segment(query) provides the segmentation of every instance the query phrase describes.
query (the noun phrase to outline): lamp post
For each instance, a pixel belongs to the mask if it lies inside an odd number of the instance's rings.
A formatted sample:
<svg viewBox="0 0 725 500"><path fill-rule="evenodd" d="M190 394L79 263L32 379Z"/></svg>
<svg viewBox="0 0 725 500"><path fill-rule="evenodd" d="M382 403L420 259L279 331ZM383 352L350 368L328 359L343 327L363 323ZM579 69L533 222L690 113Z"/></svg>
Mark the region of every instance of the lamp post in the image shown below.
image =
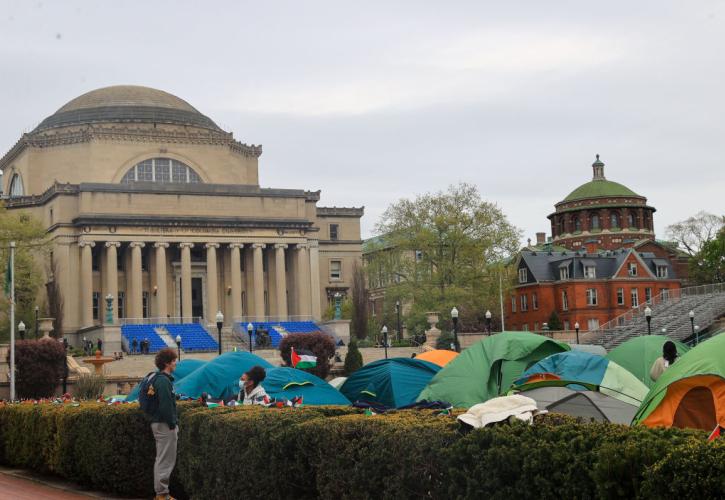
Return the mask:
<svg viewBox="0 0 725 500"><path fill-rule="evenodd" d="M574 327L575 327L576 337L576 343L579 344L579 336L580 324L577 322L575 322Z"/></svg>
<svg viewBox="0 0 725 500"><path fill-rule="evenodd" d="M652 312L651 307L647 306L644 311L645 317L647 323L648 335L651 335L651 322Z"/></svg>
<svg viewBox="0 0 725 500"><path fill-rule="evenodd" d="M38 339L39 329L39 306L35 305L35 339Z"/></svg>
<svg viewBox="0 0 725 500"><path fill-rule="evenodd" d="M176 338L175 339L177 346L177 351L178 359L180 362L181 358L181 346L182 340L181 336L177 334Z"/></svg>
<svg viewBox="0 0 725 500"><path fill-rule="evenodd" d="M397 333L398 341L401 342L403 338L401 327L401 305L399 300L397 300L395 306L396 306L397 320Z"/></svg>
<svg viewBox="0 0 725 500"><path fill-rule="evenodd" d="M549 336L549 327L547 322L543 323L542 328L543 332L545 336Z"/></svg>
<svg viewBox="0 0 725 500"><path fill-rule="evenodd" d="M450 312L453 324L454 346L455 352L460 352L460 346L458 341L457 330L457 326L458 322L459 312L455 306L454 306Z"/></svg>
<svg viewBox="0 0 725 500"><path fill-rule="evenodd" d="M383 341L385 352L385 359L388 359L388 353L387 349L388 345L388 331L387 326L383 325L381 332L383 336Z"/></svg>
<svg viewBox="0 0 725 500"><path fill-rule="evenodd" d="M250 321L247 325L247 331L249 339L249 353L253 352L252 339L253 331L254 327Z"/></svg>
<svg viewBox="0 0 725 500"><path fill-rule="evenodd" d="M694 318L695 314L693 310L690 310L688 314L690 320L691 326L692 334L695 335L695 340L696 346L699 342L699 335L697 335L694 324Z"/></svg>
<svg viewBox="0 0 725 500"><path fill-rule="evenodd" d="M491 329L492 317L492 313L488 309L485 314L486 326L488 335L490 336L492 332Z"/></svg>
<svg viewBox="0 0 725 500"><path fill-rule="evenodd" d="M21 320L18 325L18 330L21 340L25 340L25 336L26 326L22 320Z"/></svg>
<svg viewBox="0 0 725 500"><path fill-rule="evenodd" d="M218 331L218 354L221 355L222 353L222 339L221 337L223 324L224 320L224 316L220 309L218 311L215 318Z"/></svg>

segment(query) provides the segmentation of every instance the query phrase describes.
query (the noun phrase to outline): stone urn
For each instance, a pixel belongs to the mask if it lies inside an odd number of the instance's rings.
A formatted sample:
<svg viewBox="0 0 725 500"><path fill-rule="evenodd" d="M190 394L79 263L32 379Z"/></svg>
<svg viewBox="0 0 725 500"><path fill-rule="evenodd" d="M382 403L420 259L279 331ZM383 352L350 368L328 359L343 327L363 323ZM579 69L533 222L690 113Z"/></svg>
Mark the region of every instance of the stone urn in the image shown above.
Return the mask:
<svg viewBox="0 0 725 500"><path fill-rule="evenodd" d="M50 334L53 330L53 322L55 318L39 318L39 331L42 332L42 338L49 338Z"/></svg>
<svg viewBox="0 0 725 500"><path fill-rule="evenodd" d="M428 312L426 313L428 324L429 322L430 328L426 332L426 345L435 349L438 339L441 335L441 331L435 326L439 320L439 312Z"/></svg>

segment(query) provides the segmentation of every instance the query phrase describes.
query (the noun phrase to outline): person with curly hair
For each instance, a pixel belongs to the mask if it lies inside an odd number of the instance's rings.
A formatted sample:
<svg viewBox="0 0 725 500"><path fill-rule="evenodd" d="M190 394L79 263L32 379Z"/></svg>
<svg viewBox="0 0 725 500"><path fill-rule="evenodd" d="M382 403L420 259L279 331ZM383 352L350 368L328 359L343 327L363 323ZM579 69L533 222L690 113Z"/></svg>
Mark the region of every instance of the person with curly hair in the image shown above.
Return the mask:
<svg viewBox="0 0 725 500"><path fill-rule="evenodd" d="M256 404L261 405L269 403L269 398L261 383L266 377L266 372L264 368L258 365L251 368L243 374L239 381L239 386L240 390L237 399L237 401L245 405L251 405Z"/></svg>
<svg viewBox="0 0 725 500"><path fill-rule="evenodd" d="M178 419L176 405L176 400L171 373L175 370L177 361L177 352L171 348L164 348L159 351L155 357L155 364L159 371L151 385L158 403L151 417L151 427L156 443L156 457L154 467L154 486L156 494L155 500L173 500L169 493L169 483L171 474L175 466L176 461L178 434Z"/></svg>

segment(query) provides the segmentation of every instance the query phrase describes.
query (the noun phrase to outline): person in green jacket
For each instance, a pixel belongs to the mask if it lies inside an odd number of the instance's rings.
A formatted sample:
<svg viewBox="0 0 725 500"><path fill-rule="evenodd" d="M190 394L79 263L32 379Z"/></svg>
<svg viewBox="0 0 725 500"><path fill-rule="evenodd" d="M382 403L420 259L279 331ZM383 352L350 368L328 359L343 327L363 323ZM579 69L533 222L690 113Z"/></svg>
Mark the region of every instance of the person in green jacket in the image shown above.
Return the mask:
<svg viewBox="0 0 725 500"><path fill-rule="evenodd" d="M175 466L177 450L178 430L178 420L176 406L176 400L171 373L175 370L177 359L176 350L169 348L164 348L158 352L155 358L155 364L159 371L151 383L153 390L157 397L158 405L155 412L151 415L151 427L156 443L156 457L154 467L154 486L156 494L156 500L174 500L169 494L169 486L170 476Z"/></svg>

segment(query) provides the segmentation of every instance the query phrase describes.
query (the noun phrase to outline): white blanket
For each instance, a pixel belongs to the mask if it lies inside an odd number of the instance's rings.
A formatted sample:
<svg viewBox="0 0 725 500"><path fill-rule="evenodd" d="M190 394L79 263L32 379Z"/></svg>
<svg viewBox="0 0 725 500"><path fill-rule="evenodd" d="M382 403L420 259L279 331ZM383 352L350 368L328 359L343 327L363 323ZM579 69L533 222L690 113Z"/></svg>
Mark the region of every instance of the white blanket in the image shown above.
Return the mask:
<svg viewBox="0 0 725 500"><path fill-rule="evenodd" d="M538 410L536 402L532 399L521 395L512 395L494 398L486 402L475 405L468 410L468 412L458 417L459 420L475 428L480 428L494 423L503 421L513 417L533 424L533 417L538 414L546 413L547 412Z"/></svg>

